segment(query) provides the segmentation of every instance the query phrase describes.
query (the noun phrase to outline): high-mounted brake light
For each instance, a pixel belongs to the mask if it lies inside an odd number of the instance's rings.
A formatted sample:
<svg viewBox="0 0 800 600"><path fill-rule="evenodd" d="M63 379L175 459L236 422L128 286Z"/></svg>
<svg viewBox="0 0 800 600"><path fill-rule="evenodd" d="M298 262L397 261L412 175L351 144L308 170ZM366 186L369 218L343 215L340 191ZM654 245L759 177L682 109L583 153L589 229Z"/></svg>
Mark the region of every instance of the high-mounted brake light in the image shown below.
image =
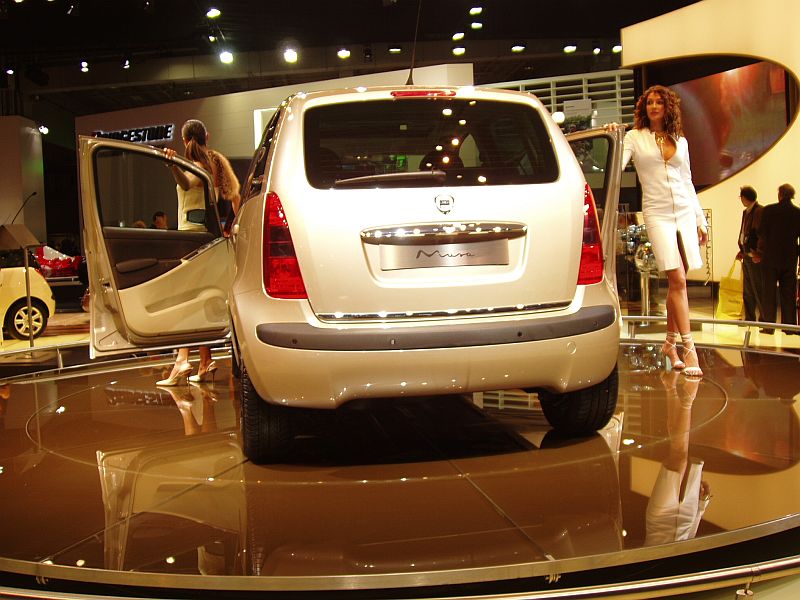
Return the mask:
<svg viewBox="0 0 800 600"><path fill-rule="evenodd" d="M265 205L263 256L263 279L266 291L270 296L278 298L297 299L308 298L302 277L285 214L280 200L277 194L273 192L268 192Z"/></svg>
<svg viewBox="0 0 800 600"><path fill-rule="evenodd" d="M394 97L451 97L456 95L455 90L397 90L390 93Z"/></svg>
<svg viewBox="0 0 800 600"><path fill-rule="evenodd" d="M578 285L585 285L598 283L602 280L604 268L604 260L599 225L595 203L592 192L588 184L586 183L584 197L584 211L583 234L580 267L579 265Z"/></svg>

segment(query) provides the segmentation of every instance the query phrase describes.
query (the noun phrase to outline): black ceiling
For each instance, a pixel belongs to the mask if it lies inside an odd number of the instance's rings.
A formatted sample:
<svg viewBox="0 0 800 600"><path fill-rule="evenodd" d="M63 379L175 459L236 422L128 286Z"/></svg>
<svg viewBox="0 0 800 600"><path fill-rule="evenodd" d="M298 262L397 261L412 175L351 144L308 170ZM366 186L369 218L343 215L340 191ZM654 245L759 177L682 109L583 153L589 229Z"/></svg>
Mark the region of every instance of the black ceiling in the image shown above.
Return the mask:
<svg viewBox="0 0 800 600"><path fill-rule="evenodd" d="M402 44L409 54L420 14L418 40L423 44L446 44L447 51L440 57L429 50L421 63L466 61L474 63L476 84L606 69L618 67L618 56L592 57L588 50L569 58L551 50L571 39L609 41L617 39L621 28L693 3L697 0L663 0L647 2L580 0L420 0L402 0L208 0L0 0L0 64L16 71L3 82L3 114L25 114L38 102L78 115L321 79L336 78L341 67L334 61L285 71L241 69L226 77L194 77L187 79L149 76L140 65L184 61L215 55L218 47L207 40L210 26L236 53L275 51L290 41L302 48L353 45L377 44ZM467 44L483 44L482 49L457 60L449 52L451 36L457 30L467 31ZM498 52L489 44L498 40L527 42L529 51L513 56ZM389 69L392 64L359 56L356 67L347 67L350 74ZM95 69L101 64L114 65L114 75L82 74L78 66L80 60L89 60ZM483 6L482 31L469 30L469 7ZM223 14L212 22L205 15L208 6L218 7ZM124 57L131 57L132 68L125 72L119 66Z"/></svg>

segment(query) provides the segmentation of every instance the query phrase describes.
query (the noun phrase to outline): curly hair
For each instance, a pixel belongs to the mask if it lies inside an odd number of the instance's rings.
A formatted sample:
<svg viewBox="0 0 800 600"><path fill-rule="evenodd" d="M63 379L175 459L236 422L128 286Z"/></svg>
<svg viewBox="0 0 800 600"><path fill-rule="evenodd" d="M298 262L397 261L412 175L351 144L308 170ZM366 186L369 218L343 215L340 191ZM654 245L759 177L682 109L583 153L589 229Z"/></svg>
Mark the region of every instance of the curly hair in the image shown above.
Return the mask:
<svg viewBox="0 0 800 600"><path fill-rule="evenodd" d="M654 85L645 90L636 103L634 111L634 127L637 129L650 128L650 123L647 113L646 105L648 96L653 93L657 94L663 99L665 106L664 130L671 136L676 138L683 135L681 115L680 98L675 92L664 86L658 85Z"/></svg>

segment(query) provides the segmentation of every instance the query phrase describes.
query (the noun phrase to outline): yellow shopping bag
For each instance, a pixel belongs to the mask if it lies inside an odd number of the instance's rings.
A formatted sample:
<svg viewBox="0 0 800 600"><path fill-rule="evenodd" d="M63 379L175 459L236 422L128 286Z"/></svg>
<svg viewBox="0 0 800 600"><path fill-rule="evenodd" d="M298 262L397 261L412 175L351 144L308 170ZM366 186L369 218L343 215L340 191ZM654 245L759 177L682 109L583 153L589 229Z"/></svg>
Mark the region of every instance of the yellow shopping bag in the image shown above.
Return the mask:
<svg viewBox="0 0 800 600"><path fill-rule="evenodd" d="M719 286L719 298L715 313L715 318L726 320L741 320L744 314L743 299L743 270L739 260L734 260L733 264L730 269L727 275L721 278Z"/></svg>

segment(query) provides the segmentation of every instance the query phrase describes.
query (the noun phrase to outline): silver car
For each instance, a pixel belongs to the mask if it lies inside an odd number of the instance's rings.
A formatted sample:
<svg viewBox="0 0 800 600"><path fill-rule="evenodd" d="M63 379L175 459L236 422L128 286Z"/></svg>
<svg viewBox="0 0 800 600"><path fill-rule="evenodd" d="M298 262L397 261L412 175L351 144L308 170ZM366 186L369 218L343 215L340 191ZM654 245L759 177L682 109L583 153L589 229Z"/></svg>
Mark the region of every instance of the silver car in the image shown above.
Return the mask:
<svg viewBox="0 0 800 600"><path fill-rule="evenodd" d="M241 379L242 435L244 453L256 462L277 460L291 449L292 425L301 409L332 409L355 399L446 394L515 388L536 391L550 425L567 433L584 433L604 427L616 407L620 312L614 282L614 218L619 187L619 134L595 130L574 135L573 148L540 102L531 94L469 87L441 88L397 87L349 89L293 95L276 110L253 157L242 191L242 205L228 237L223 234L209 177L181 158L172 159L182 168L195 170L206 182L206 209L193 216L207 231L146 230L133 228L132 223L157 209L175 208L175 188L160 150L107 139L81 138L81 181L92 304L92 342L95 353L112 353L230 337Z"/></svg>

